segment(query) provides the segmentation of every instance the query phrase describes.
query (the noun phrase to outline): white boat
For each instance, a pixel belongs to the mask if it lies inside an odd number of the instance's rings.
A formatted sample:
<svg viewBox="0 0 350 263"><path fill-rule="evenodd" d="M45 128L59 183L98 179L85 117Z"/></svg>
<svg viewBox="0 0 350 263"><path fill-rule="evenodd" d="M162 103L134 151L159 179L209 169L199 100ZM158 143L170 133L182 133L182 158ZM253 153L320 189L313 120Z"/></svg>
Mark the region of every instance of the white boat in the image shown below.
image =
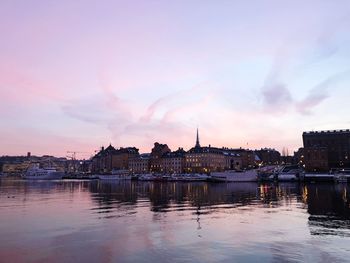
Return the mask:
<svg viewBox="0 0 350 263"><path fill-rule="evenodd" d="M112 174L106 174L94 175L96 176L101 180L131 180L132 177L128 170L121 170L113 169L111 173Z"/></svg>
<svg viewBox="0 0 350 263"><path fill-rule="evenodd" d="M152 181L156 179L156 178L157 177L152 174L142 174L138 176L138 180L143 181Z"/></svg>
<svg viewBox="0 0 350 263"><path fill-rule="evenodd" d="M101 180L131 180L131 175L125 174L124 175L120 174L116 175L111 174L108 174L104 175L94 175L94 176L99 178Z"/></svg>
<svg viewBox="0 0 350 263"><path fill-rule="evenodd" d="M62 179L64 175L64 172L57 171L55 168L44 168L32 167L31 169L30 167L22 177L23 179L32 180L55 180Z"/></svg>
<svg viewBox="0 0 350 263"><path fill-rule="evenodd" d="M282 168L277 169L275 174L273 178L279 181L298 181L303 176L303 172L302 171L298 165L288 165L284 166L280 167Z"/></svg>
<svg viewBox="0 0 350 263"><path fill-rule="evenodd" d="M249 170L241 171L230 170L223 172L215 172L211 173L211 180L215 181L224 182L252 182L257 181L258 171L255 169L251 170Z"/></svg>
<svg viewBox="0 0 350 263"><path fill-rule="evenodd" d="M207 181L209 177L207 174L201 174L197 173L195 174L175 174L171 176L171 181L186 181L190 182L197 181Z"/></svg>

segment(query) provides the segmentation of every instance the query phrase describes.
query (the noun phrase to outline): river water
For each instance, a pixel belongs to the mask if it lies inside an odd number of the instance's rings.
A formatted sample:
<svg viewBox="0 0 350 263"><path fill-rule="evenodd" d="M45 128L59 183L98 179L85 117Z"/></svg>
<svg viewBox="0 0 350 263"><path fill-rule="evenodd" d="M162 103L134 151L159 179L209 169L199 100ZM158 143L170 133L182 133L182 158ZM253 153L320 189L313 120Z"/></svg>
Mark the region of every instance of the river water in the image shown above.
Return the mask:
<svg viewBox="0 0 350 263"><path fill-rule="evenodd" d="M31 182L27 181L2 179L0 183L0 262L252 262L350 262L350 209L349 186L342 184L314 184L306 185L293 183L289 184L225 183L218 184L206 183L179 183L79 181Z"/></svg>

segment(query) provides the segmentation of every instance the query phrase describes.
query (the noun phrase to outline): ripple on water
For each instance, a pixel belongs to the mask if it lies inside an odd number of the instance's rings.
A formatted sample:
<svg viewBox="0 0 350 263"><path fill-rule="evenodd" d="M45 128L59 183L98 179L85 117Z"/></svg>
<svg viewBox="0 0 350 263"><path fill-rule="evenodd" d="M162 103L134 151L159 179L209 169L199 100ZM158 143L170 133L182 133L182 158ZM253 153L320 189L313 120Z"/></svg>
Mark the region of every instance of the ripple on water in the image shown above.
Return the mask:
<svg viewBox="0 0 350 263"><path fill-rule="evenodd" d="M256 184L230 184L178 183L164 184L135 182L109 183L69 181L51 182L6 182L0 181L0 258L10 263L11 257L5 252L20 248L26 254L16 253L19 262L30 261L52 262L72 258L76 261L115 262L233 262L250 261L285 262L321 262L323 257L329 262L336 262L343 258L349 258L350 230L350 208L347 188L330 185L310 185L286 184L263 186Z"/></svg>

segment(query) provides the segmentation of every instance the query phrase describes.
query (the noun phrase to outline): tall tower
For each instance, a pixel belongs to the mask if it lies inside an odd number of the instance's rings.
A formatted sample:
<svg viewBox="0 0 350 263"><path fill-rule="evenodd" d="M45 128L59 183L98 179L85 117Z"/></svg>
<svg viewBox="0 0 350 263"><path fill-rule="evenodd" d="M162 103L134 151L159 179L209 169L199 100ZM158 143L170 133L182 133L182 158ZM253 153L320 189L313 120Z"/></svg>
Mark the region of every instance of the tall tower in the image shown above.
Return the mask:
<svg viewBox="0 0 350 263"><path fill-rule="evenodd" d="M198 127L197 130L197 134L196 139L196 143L195 147L197 148L200 147L199 138Z"/></svg>

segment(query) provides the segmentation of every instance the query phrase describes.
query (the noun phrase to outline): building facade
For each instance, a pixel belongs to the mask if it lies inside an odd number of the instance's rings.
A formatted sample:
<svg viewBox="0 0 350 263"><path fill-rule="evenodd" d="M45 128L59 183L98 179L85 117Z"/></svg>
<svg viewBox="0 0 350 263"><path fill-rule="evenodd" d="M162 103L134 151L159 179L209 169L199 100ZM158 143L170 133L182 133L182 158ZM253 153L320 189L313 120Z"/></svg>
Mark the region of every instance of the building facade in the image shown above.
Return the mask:
<svg viewBox="0 0 350 263"><path fill-rule="evenodd" d="M157 142L155 142L150 155L150 172L159 173L160 173L164 172L163 163L163 156L171 152L171 151L167 144L161 144Z"/></svg>
<svg viewBox="0 0 350 263"><path fill-rule="evenodd" d="M225 170L242 170L242 159L241 155L233 151L229 151L231 150L227 148L222 148L225 159Z"/></svg>
<svg viewBox="0 0 350 263"><path fill-rule="evenodd" d="M326 148L327 153L328 157L329 168L350 168L350 130L348 129L346 130L320 131L304 132L302 136L303 136L303 141L304 149L311 149L317 147Z"/></svg>
<svg viewBox="0 0 350 263"><path fill-rule="evenodd" d="M110 173L114 170L129 170L129 159L135 158L139 155L139 151L136 147L131 147L121 148L117 150L111 144L106 148L102 147L100 151L92 158L91 162L92 172L97 173Z"/></svg>
<svg viewBox="0 0 350 263"><path fill-rule="evenodd" d="M306 172L328 172L329 168L328 151L326 147L321 147L316 146L312 147L300 148L297 153L298 158L298 162L301 167L303 167Z"/></svg>
<svg viewBox="0 0 350 263"><path fill-rule="evenodd" d="M150 163L150 154L141 154L138 156L136 156L130 159L129 160L129 171L134 174L142 174L149 173Z"/></svg>
<svg viewBox="0 0 350 263"><path fill-rule="evenodd" d="M255 152L258 156L262 164L269 165L276 165L280 163L281 161L281 155L277 150L269 148L261 148L260 150L256 150Z"/></svg>
<svg viewBox="0 0 350 263"><path fill-rule="evenodd" d="M185 170L185 156L186 152L182 149L184 148L179 148L178 150L173 152L167 153L162 157L162 164L163 172L170 174L176 173L175 174L183 173Z"/></svg>

